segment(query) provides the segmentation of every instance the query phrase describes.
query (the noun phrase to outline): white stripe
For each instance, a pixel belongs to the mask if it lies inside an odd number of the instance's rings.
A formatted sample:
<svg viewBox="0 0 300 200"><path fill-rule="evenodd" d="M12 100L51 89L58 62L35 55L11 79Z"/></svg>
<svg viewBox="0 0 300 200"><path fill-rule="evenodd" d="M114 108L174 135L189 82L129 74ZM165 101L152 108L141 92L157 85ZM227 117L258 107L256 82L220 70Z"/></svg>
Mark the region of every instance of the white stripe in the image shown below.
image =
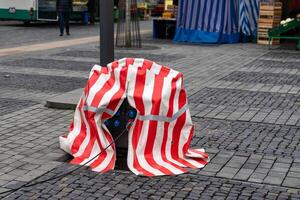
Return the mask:
<svg viewBox="0 0 300 200"><path fill-rule="evenodd" d="M162 166L163 166L171 171L171 172L175 174L179 174L183 173L183 171L164 161L163 161L161 152L162 150L162 145L164 134L164 122L157 122L156 136L154 141L153 152L152 152L154 156L153 157L156 162L157 163ZM159 109L159 111L165 110L163 111L168 111L169 105L169 101L171 92L171 86L170 79L163 79L162 88L162 97ZM165 115L163 116L166 116L166 113L164 113Z"/></svg>
<svg viewBox="0 0 300 200"><path fill-rule="evenodd" d="M145 148L147 141L148 131L149 125L149 121L144 121L143 124L140 137L139 140L136 151L138 161L139 161L141 167L153 174L156 175L164 175L162 172L154 168L149 164L145 158L145 153L144 155L145 149Z"/></svg>
<svg viewBox="0 0 300 200"><path fill-rule="evenodd" d="M145 71L146 75L144 89L142 96L144 107L145 112L144 115L148 115L151 114L152 106L152 100L153 96L152 96L154 88L154 82L156 82L152 80L154 80L154 75L149 71Z"/></svg>
<svg viewBox="0 0 300 200"><path fill-rule="evenodd" d="M98 65L94 65L89 75L89 80L93 74L97 71L98 74L100 72L102 67Z"/></svg>
<svg viewBox="0 0 300 200"><path fill-rule="evenodd" d="M169 102L172 88L170 87L172 86L171 82L173 77L177 76L177 73L170 73L174 70L171 70L167 77L164 79L162 91L162 98L160 106L160 114L166 116L169 109ZM153 154L155 155L154 158L156 162L160 163L164 162L165 163L162 159L161 151L162 147L162 142L164 135L164 122L159 122L156 136L155 141ZM179 174L183 172L182 171L174 167L171 164L167 163L165 164L160 164L164 166L165 166L171 171L175 174ZM167 155L168 149L166 145L165 153L164 151L165 155ZM171 162L170 157L168 160L168 156L165 156L167 160ZM168 144L169 139L167 137L167 144Z"/></svg>
<svg viewBox="0 0 300 200"><path fill-rule="evenodd" d="M154 62L153 61L150 72L155 74L159 74L161 70L162 66ZM151 80L154 80L154 76L153 79Z"/></svg>
<svg viewBox="0 0 300 200"><path fill-rule="evenodd" d="M92 170L98 172L102 172L106 167L107 169L107 167L111 161L114 157L114 153L112 153L109 151L107 151L107 155L103 161L103 162L98 165L97 167L93 168L92 169Z"/></svg>
<svg viewBox="0 0 300 200"><path fill-rule="evenodd" d="M73 155L74 157L78 157L82 155L88 144L91 136L89 135L91 134L90 131L90 127L86 119L85 114L83 110L83 109L82 107L81 112L83 121L86 126L86 136L80 146L78 151L74 154Z"/></svg>
<svg viewBox="0 0 300 200"><path fill-rule="evenodd" d="M98 105L98 109L100 107L107 107L111 100L111 99L115 94L115 93L119 91L120 87L120 76L121 66L119 66L110 73L113 74L114 74L115 82L114 80L114 85L107 91L106 91ZM122 100L121 98L117 100L119 101L117 108L116 106L116 110L114 111L115 113L121 104L122 102Z"/></svg>
<svg viewBox="0 0 300 200"><path fill-rule="evenodd" d="M87 166L91 164L97 157L96 158L95 156L100 153L100 150L97 140L95 140L93 146L90 156L82 161L80 164L81 165L85 164L86 162L90 161L87 165ZM92 161L91 159L94 157L95 157Z"/></svg>
<svg viewBox="0 0 300 200"><path fill-rule="evenodd" d="M95 96L97 93L98 92L102 89L105 84L107 80L111 78L111 74L110 73L106 74L102 74L104 73L100 74L97 80L93 86L89 89L88 95L86 100L86 104L89 105L91 105L93 100L94 100Z"/></svg>
<svg viewBox="0 0 300 200"><path fill-rule="evenodd" d="M73 130L68 133L67 138L61 137L60 138L60 147L64 150L69 153L71 153L71 148L73 144L76 137L80 134L81 127L82 121L81 123L80 110L79 108L76 108L74 115L73 122Z"/></svg>
<svg viewBox="0 0 300 200"><path fill-rule="evenodd" d="M148 131L149 125L149 121L144 121L137 147L136 151L139 162L142 167L151 173L157 175L162 175L164 174L160 171L154 168L149 164L145 158L145 149L147 142L148 135L149 129ZM146 71L146 77L144 91L142 95L142 97L145 109L145 113L150 113L152 108L152 96L154 87L153 74L148 71Z"/></svg>
<svg viewBox="0 0 300 200"><path fill-rule="evenodd" d="M162 157L161 152L163 137L164 135L159 133L164 133L163 126L164 128L164 122L158 122L158 124L156 132L156 136L154 141L153 152L152 152L154 156L153 157L156 163L157 163L162 166L163 166L171 171L172 173L177 174L181 174L184 172L182 171L170 164L164 161L163 161Z"/></svg>
<svg viewBox="0 0 300 200"><path fill-rule="evenodd" d="M191 151L191 149L188 149L188 151L186 155L187 157L202 158L204 159L202 160L206 160L208 159L201 154L196 152ZM201 152L205 153L204 149L195 149L193 150L201 151Z"/></svg>
<svg viewBox="0 0 300 200"><path fill-rule="evenodd" d="M139 58L135 58L133 63L132 67L137 68L141 68L142 67L145 60L146 59Z"/></svg>
<svg viewBox="0 0 300 200"><path fill-rule="evenodd" d="M128 65L127 84L128 82L126 91L127 99L129 103L132 107L136 108L134 100L134 94L135 86L137 71L138 70L137 66L139 66L141 62L141 59L136 59L135 58L134 65ZM128 146L127 163L128 167L134 174L138 175L142 174L139 171L134 168L134 150L132 144L133 131L136 124L137 119L135 119L129 131L128 136Z"/></svg>
<svg viewBox="0 0 300 200"><path fill-rule="evenodd" d="M177 120L174 121L169 124L169 125L167 133L168 135L166 147L166 156L168 160L180 166L185 167L186 167L185 165L178 161L173 159L171 153L172 139L173 141L172 135L174 127L177 122ZM179 84L181 84L181 78L179 78L176 82L176 88L173 105L173 113L177 111L179 106L178 105L178 98L180 90L181 89Z"/></svg>
<svg viewBox="0 0 300 200"><path fill-rule="evenodd" d="M110 144L109 140L106 138L104 133L101 127L102 122L100 120L102 115L98 114L96 114L94 118L97 124L96 129L97 127L97 134L99 135L99 139L102 147L104 149ZM107 154L105 158L102 163L101 163L96 167L93 169L92 170L94 171L101 172L101 170L104 170L110 162L113 157L115 154L115 150L114 150L111 145L106 151ZM104 128L107 132L108 131L106 127L107 126L103 126L103 130ZM100 157L98 156L95 160L96 160Z"/></svg>
<svg viewBox="0 0 300 200"><path fill-rule="evenodd" d="M136 82L136 79L138 68L136 67L140 65L137 64L133 64L135 65L129 65L128 67L127 82L127 86L126 91L129 104L133 107L136 108L135 102L134 99L134 94ZM138 59L136 59L134 63L138 62L139 64L140 60L136 61Z"/></svg>
<svg viewBox="0 0 300 200"><path fill-rule="evenodd" d="M134 174L138 175L142 174L137 170L135 169L133 164L134 162L134 152L133 148L132 143L133 130L136 124L136 120L137 121L136 119L132 125L132 128L130 130L128 134L128 148L127 163L128 167Z"/></svg>
<svg viewBox="0 0 300 200"><path fill-rule="evenodd" d="M189 134L192 128L192 127L188 121L187 123L188 118L186 114L186 122L183 128L182 129L180 136L179 143L179 148L178 146L179 152L178 151L179 157L188 162L194 166L198 168L204 167L205 166L201 164L193 159L189 158L184 155L183 154L183 147L186 142L188 139Z"/></svg>
<svg viewBox="0 0 300 200"><path fill-rule="evenodd" d="M172 86L172 77L169 76L169 73L168 76L164 79L162 91L162 96L160 108L159 113L159 115L166 116L167 116L169 109L169 102L171 94Z"/></svg>

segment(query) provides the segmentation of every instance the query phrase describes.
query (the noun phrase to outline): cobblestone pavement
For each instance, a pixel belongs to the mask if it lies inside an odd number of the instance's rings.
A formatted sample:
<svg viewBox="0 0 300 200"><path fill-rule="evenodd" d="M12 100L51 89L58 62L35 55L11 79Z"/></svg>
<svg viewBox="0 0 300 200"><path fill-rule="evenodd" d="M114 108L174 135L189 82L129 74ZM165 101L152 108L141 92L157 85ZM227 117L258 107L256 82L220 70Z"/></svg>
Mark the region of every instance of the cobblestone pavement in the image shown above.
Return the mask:
<svg viewBox="0 0 300 200"><path fill-rule="evenodd" d="M188 174L150 178L137 176L128 171L116 170L103 174L97 174L86 168L82 168L62 178L50 181L3 195L7 199L215 199L300 199L300 52L278 49L269 50L265 47L252 44L216 45L199 45L175 44L170 41L156 40L146 37L144 41L145 46L140 50L116 49L116 58L127 57L144 57L154 60L183 72L185 84L189 97L190 109L197 129L191 145L195 147L204 147L209 153L211 160L207 166L200 170L193 170ZM44 106L46 99L83 86L87 77L91 66L99 61L99 44L88 44L22 55L0 58L0 192L19 187L34 179L40 181L70 171L76 167L66 163L67 158L65 153L59 149L58 136L67 132L74 111L66 110L49 109ZM55 31L54 27L47 28L42 25L34 25L25 31L24 41L31 36L27 35L39 27L47 34L29 42L40 41ZM0 31L9 32L25 28L20 26L0 27ZM78 27L79 35L84 33L82 28ZM6 41L5 45L16 45Z"/></svg>

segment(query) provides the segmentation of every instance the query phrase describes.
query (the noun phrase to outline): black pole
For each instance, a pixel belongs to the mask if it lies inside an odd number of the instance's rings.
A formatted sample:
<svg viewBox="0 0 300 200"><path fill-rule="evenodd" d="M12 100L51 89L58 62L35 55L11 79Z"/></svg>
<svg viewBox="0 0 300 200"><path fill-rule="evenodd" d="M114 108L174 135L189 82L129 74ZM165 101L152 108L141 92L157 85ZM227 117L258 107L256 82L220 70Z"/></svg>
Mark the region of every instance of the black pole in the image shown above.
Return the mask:
<svg viewBox="0 0 300 200"><path fill-rule="evenodd" d="M114 60L114 30L113 11L114 1L110 0L98 0L101 2L99 3L100 9L99 7L100 17L99 19L100 23L100 65L102 66L106 66L106 65Z"/></svg>

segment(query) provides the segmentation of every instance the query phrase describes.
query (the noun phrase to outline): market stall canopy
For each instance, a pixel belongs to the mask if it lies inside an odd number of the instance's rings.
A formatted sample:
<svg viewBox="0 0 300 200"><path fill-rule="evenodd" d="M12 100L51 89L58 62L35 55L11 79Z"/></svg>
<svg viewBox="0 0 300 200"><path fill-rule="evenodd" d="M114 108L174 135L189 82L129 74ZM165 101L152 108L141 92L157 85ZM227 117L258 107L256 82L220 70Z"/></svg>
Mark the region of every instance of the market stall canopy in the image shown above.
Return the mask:
<svg viewBox="0 0 300 200"><path fill-rule="evenodd" d="M93 171L103 172L114 169L116 158L115 145L110 146L106 151L98 156L97 155L114 140L105 124L106 120L113 117L126 97L131 107L136 109L137 115L129 131L128 138L128 153L127 160L128 168L134 173L138 175L150 176L180 174L187 172L188 168L202 168L208 163L208 156L203 149L192 149L189 147L194 131L194 126L192 122L188 105L186 93L183 87L183 75L179 72L151 61L143 59L124 58L109 64L105 67L95 65L92 70L82 96L77 106L71 127L68 135L60 137L60 147L75 158L70 163L77 164L82 164L96 156L97 156L89 165Z"/></svg>
<svg viewBox="0 0 300 200"><path fill-rule="evenodd" d="M257 21L259 10L259 4L262 0L214 0L215 1L207 0L191 0L189 1L179 0L176 33L174 41L181 42L204 43L235 43L240 41L241 36L248 38L256 36L257 25ZM263 0L264 2L268 2L268 0Z"/></svg>

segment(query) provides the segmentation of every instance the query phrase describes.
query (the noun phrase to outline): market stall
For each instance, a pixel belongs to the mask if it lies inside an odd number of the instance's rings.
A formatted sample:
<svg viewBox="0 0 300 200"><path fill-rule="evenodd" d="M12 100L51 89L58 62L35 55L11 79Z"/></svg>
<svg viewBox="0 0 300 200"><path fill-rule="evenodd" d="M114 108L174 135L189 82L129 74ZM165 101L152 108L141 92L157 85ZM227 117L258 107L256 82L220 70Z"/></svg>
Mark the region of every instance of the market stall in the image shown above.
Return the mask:
<svg viewBox="0 0 300 200"><path fill-rule="evenodd" d="M256 35L257 20L259 4L260 0L255 0L251 1L245 0L235 0L229 1L217 0L213 1L205 0L195 0L187 1L179 0L176 33L174 40L179 42L208 43L231 43L240 42L241 36L250 38Z"/></svg>

